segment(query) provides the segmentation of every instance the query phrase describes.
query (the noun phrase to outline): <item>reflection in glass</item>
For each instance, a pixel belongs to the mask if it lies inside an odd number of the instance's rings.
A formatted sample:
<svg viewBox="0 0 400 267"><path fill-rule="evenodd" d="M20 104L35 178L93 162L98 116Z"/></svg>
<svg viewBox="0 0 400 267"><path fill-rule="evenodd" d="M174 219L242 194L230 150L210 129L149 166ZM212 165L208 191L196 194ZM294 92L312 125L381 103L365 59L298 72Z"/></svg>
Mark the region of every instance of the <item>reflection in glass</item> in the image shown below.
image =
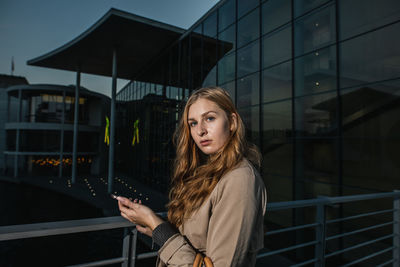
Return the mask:
<svg viewBox="0 0 400 267"><path fill-rule="evenodd" d="M225 30L224 29L235 21L236 13L236 1L234 0L227 0L219 9L219 18L218 16L219 23L218 27L219 31Z"/></svg>
<svg viewBox="0 0 400 267"><path fill-rule="evenodd" d="M259 103L259 74L258 72L251 75L241 78L237 80L237 107L240 107L238 108L254 105L258 105Z"/></svg>
<svg viewBox="0 0 400 267"><path fill-rule="evenodd" d="M224 31L220 33L219 32L218 39L220 40L219 44L220 50L219 48L219 52L221 56L231 52L235 50L236 46L236 31L235 33L236 28L236 24L235 24L231 26Z"/></svg>
<svg viewBox="0 0 400 267"><path fill-rule="evenodd" d="M262 30L263 34L265 34L290 21L291 19L291 0L269 0L264 3L262 7Z"/></svg>
<svg viewBox="0 0 400 267"><path fill-rule="evenodd" d="M331 5L326 8L319 10L308 15L295 22L295 57L303 54L333 43L336 39L335 14L335 9L333 5Z"/></svg>
<svg viewBox="0 0 400 267"><path fill-rule="evenodd" d="M262 102L268 102L288 98L292 97L292 62L290 61L267 69L262 72Z"/></svg>
<svg viewBox="0 0 400 267"><path fill-rule="evenodd" d="M240 47L258 38L259 36L259 9L256 9L249 14L244 17L240 20L238 22L238 33L237 39L238 43L238 47Z"/></svg>
<svg viewBox="0 0 400 267"><path fill-rule="evenodd" d="M297 136L337 136L337 94L334 92L303 97L295 99L295 128Z"/></svg>
<svg viewBox="0 0 400 267"><path fill-rule="evenodd" d="M272 65L279 63L286 60L290 59L292 55L291 34L291 27L287 27L282 30L263 37L262 42L262 67L265 68Z"/></svg>
<svg viewBox="0 0 400 267"><path fill-rule="evenodd" d="M235 82L233 81L231 82L229 82L225 84L221 84L220 87L222 87L224 89L229 93L230 97L231 98L233 103L235 104L236 95L235 92Z"/></svg>
<svg viewBox="0 0 400 267"><path fill-rule="evenodd" d="M237 51L237 73L238 77L241 77L259 70L259 41L256 41Z"/></svg>
<svg viewBox="0 0 400 267"><path fill-rule="evenodd" d="M400 141L398 136L395 138L364 138L360 137L354 138L343 138L343 183L344 187L351 187L359 189L365 189L369 192L374 191L391 191L398 186L400 169L399 160ZM400 132L400 125L398 121L392 130ZM372 121L363 123L363 127L374 124L375 118ZM395 111L399 114L399 108Z"/></svg>
<svg viewBox="0 0 400 267"><path fill-rule="evenodd" d="M354 0L350 1L346 0L340 0L338 6L339 6L340 24L340 40L345 39L390 23L400 19L400 1L396 0L377 1L375 0Z"/></svg>
<svg viewBox="0 0 400 267"><path fill-rule="evenodd" d="M213 86L217 85L216 84L216 66L214 66L209 73L207 73L206 77L203 82L202 87Z"/></svg>
<svg viewBox="0 0 400 267"><path fill-rule="evenodd" d="M296 139L295 148L296 153L295 157L296 173L295 171L296 180L299 184L296 188L296 199L315 198L319 194L329 196L337 196L339 191L338 182L338 148L337 139L333 138L326 138L322 139Z"/></svg>
<svg viewBox="0 0 400 267"><path fill-rule="evenodd" d="M218 83L222 84L229 81L234 80L235 76L235 55L236 54L232 53L222 58L218 63Z"/></svg>
<svg viewBox="0 0 400 267"><path fill-rule="evenodd" d="M238 109L238 111L245 125L246 129L246 135L249 140L253 143L259 146L260 129L259 126L259 106L255 106L257 107L253 107Z"/></svg>
<svg viewBox="0 0 400 267"><path fill-rule="evenodd" d="M258 5L260 0L250 0L242 1L238 0L237 2L238 6L238 18L242 17L245 14Z"/></svg>
<svg viewBox="0 0 400 267"><path fill-rule="evenodd" d="M344 138L360 138L383 139L399 139L400 127L400 103L400 80L378 84L373 84L366 86L341 91L342 107L342 120L343 134Z"/></svg>
<svg viewBox="0 0 400 267"><path fill-rule="evenodd" d="M400 22L381 29L344 42L340 44L340 50L341 88L345 88L351 86L356 86L361 84L396 78L399 78L400 60L400 35L398 34L400 31Z"/></svg>
<svg viewBox="0 0 400 267"><path fill-rule="evenodd" d="M295 58L295 95L299 96L307 94L332 90L336 89L337 76L336 63L336 46L332 46L322 50L319 50L299 58Z"/></svg>

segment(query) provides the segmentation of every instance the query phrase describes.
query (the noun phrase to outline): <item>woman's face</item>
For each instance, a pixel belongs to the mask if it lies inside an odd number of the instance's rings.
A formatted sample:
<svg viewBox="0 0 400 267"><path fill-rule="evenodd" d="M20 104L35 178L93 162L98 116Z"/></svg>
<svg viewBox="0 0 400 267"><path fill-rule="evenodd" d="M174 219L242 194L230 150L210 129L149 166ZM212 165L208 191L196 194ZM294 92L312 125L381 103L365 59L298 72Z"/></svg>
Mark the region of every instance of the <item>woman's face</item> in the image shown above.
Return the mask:
<svg viewBox="0 0 400 267"><path fill-rule="evenodd" d="M190 129L191 135L197 146L201 151L207 155L213 154L223 147L230 137L230 133L234 126L230 122L224 110L220 109L218 105L213 102L203 98L197 100L190 106L188 114L188 122ZM231 114L233 121L236 119L236 114Z"/></svg>

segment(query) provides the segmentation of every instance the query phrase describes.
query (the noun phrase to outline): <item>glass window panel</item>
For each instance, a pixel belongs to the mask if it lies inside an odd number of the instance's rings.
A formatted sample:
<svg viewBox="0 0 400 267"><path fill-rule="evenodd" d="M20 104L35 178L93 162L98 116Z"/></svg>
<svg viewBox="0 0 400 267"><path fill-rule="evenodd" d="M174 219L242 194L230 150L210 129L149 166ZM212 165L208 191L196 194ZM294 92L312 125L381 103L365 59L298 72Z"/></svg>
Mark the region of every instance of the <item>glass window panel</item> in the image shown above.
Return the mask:
<svg viewBox="0 0 400 267"><path fill-rule="evenodd" d="M15 151L16 149L16 130L7 130L6 133L7 139L6 146L6 150L9 151Z"/></svg>
<svg viewBox="0 0 400 267"><path fill-rule="evenodd" d="M216 66L214 66L211 70L206 76L205 80L203 82L202 87L213 86L217 85L216 84Z"/></svg>
<svg viewBox="0 0 400 267"><path fill-rule="evenodd" d="M193 31L193 32L197 33L202 34L202 24L200 24L197 26L196 27Z"/></svg>
<svg viewBox="0 0 400 267"><path fill-rule="evenodd" d="M371 0L355 0L349 1L339 0L340 38L342 40L350 37L373 29L400 19L400 1L396 0L385 0L381 1Z"/></svg>
<svg viewBox="0 0 400 267"><path fill-rule="evenodd" d="M395 188L399 188L400 184L399 175L400 171L399 158L400 141L397 134L397 138L343 138L343 181L344 187L354 187L361 190L366 188L369 192L386 191L391 191Z"/></svg>
<svg viewBox="0 0 400 267"><path fill-rule="evenodd" d="M221 84L235 79L235 55L236 54L232 53L222 58L218 63L218 82Z"/></svg>
<svg viewBox="0 0 400 267"><path fill-rule="evenodd" d="M264 3L262 7L262 30L263 34L265 34L290 21L291 19L291 0L269 0Z"/></svg>
<svg viewBox="0 0 400 267"><path fill-rule="evenodd" d="M269 164L264 164L264 162L269 163L263 156L263 166L266 165L262 169L262 176L265 185L268 190L268 201L269 203L285 201L291 201L293 197L293 181L292 177L282 176L272 174L268 172ZM274 212L269 212L268 217L268 222L273 222L279 225L283 225L288 224L292 221L291 217L292 213L285 209L285 216L279 214L274 214ZM291 160L292 155L290 155L289 158L285 158L286 161ZM269 242L274 243L270 238ZM282 162L278 162L282 165ZM282 211L279 212L282 213Z"/></svg>
<svg viewBox="0 0 400 267"><path fill-rule="evenodd" d="M295 55L298 56L311 51L333 43L336 39L335 37L336 33L335 20L335 10L333 5L328 6L328 7L321 10L318 10L295 22Z"/></svg>
<svg viewBox="0 0 400 267"><path fill-rule="evenodd" d="M245 17L238 21L238 35L237 39L238 43L238 47L240 47L258 38L259 36L259 13L258 9L256 9L249 14L245 16Z"/></svg>
<svg viewBox="0 0 400 267"><path fill-rule="evenodd" d="M294 11L295 17L297 17L321 5L330 1L331 0L295 0L294 3Z"/></svg>
<svg viewBox="0 0 400 267"><path fill-rule="evenodd" d="M262 102L268 102L292 97L292 62L290 61L285 63L284 63L265 70L262 73Z"/></svg>
<svg viewBox="0 0 400 267"><path fill-rule="evenodd" d="M360 138L399 139L400 133L400 79L393 82L389 82L378 84L374 84L341 91L342 107L342 116L343 136L346 138Z"/></svg>
<svg viewBox="0 0 400 267"><path fill-rule="evenodd" d="M259 54L259 41L256 41L241 49L237 52L237 73L238 77L241 77L259 70L259 60L260 62Z"/></svg>
<svg viewBox="0 0 400 267"><path fill-rule="evenodd" d="M400 23L397 23L381 29L341 43L340 51L341 86L343 88L351 86L356 86L361 84L396 78L400 76L399 72L400 68Z"/></svg>
<svg viewBox="0 0 400 267"><path fill-rule="evenodd" d="M241 17L252 9L256 7L259 3L259 0L251 0L241 1L239 0L237 1L238 5L238 15L239 19Z"/></svg>
<svg viewBox="0 0 400 267"><path fill-rule="evenodd" d="M317 51L302 57L295 59L295 95L297 96L336 89L337 85L336 70L336 46L331 46L331 47Z"/></svg>
<svg viewBox="0 0 400 267"><path fill-rule="evenodd" d="M300 183L296 187L295 198L298 199L313 198L319 195L336 196L338 193L338 146L337 139L326 138L322 139L300 139L296 140L295 149L296 153L295 158L296 173L295 171L296 180Z"/></svg>
<svg viewBox="0 0 400 267"><path fill-rule="evenodd" d="M219 50L219 56L222 57L222 56L235 50L236 46L235 47L236 41L236 31L235 33L236 28L236 24L234 24L218 35L218 39L220 40L219 45L220 49Z"/></svg>
<svg viewBox="0 0 400 267"><path fill-rule="evenodd" d="M303 97L295 99L295 128L297 136L335 136L337 133L337 94L334 92Z"/></svg>
<svg viewBox="0 0 400 267"><path fill-rule="evenodd" d="M258 72L251 75L241 78L237 80L237 106L238 108L255 105L259 104L259 74Z"/></svg>
<svg viewBox="0 0 400 267"><path fill-rule="evenodd" d="M253 143L259 146L259 139L260 135L259 130L259 106L254 107L244 108L238 110L239 113L245 125L246 129L246 135L249 140Z"/></svg>
<svg viewBox="0 0 400 267"><path fill-rule="evenodd" d="M231 98L233 103L235 104L235 81L231 81L233 82L229 82L225 84L220 85L220 87L221 87L226 90L229 94Z"/></svg>
<svg viewBox="0 0 400 267"><path fill-rule="evenodd" d="M236 1L234 0L227 0L219 9L219 31L225 30L224 29L235 21L236 13Z"/></svg>
<svg viewBox="0 0 400 267"><path fill-rule="evenodd" d="M262 105L262 130L263 146L262 150L263 160L263 166L268 173L281 176L292 177L293 168L292 167L293 156L292 133L292 100Z"/></svg>
<svg viewBox="0 0 400 267"><path fill-rule="evenodd" d="M203 34L210 37L215 37L217 34L217 14L215 11L213 14L209 15L205 21L203 23Z"/></svg>
<svg viewBox="0 0 400 267"><path fill-rule="evenodd" d="M262 40L262 55L263 59L262 60L263 68L279 63L286 60L290 59L292 55L291 34L291 27L287 27L284 29L267 36L264 36Z"/></svg>
<svg viewBox="0 0 400 267"><path fill-rule="evenodd" d="M20 144L19 151L28 152L60 152L60 131L42 130L20 130Z"/></svg>

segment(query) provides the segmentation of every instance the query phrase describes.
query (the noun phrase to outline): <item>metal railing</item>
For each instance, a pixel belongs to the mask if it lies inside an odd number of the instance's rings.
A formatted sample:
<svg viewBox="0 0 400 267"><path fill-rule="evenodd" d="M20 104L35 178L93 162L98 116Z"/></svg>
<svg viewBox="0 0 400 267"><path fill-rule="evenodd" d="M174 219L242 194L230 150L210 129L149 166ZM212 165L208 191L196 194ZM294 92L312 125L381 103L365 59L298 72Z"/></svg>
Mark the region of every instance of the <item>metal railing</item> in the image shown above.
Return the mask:
<svg viewBox="0 0 400 267"><path fill-rule="evenodd" d="M335 197L319 197L315 199L269 203L267 209L267 214L282 211L293 211L297 209L310 208L316 209L311 216L307 216L307 223L286 227L275 227L276 229L267 232L267 239L271 238L276 235L280 235L305 230L314 235L311 240L299 240L294 245L290 244L280 248L266 248L257 255L258 262L273 256L290 257L287 253L298 251L307 248L312 248L311 258L299 262L296 257L291 257L291 263L284 266L303 266L308 265L321 266L330 265L326 263L331 258L376 244L384 244L378 250L355 258L355 255L342 261L339 265L335 262L334 266L349 266L362 263L385 254L391 253L391 257L375 266L399 266L400 260L400 190L395 192ZM111 229L125 228L129 229L128 234L124 237L121 257L102 260L70 266L75 267L102 266L110 264L120 263L125 267L134 267L137 260L158 256L156 251L138 254L136 250L138 233L133 224L119 216L68 221L6 226L0 227L0 241L12 240L95 231ZM378 202L383 199L389 200L392 205L388 210L380 207L376 210L360 213L352 211L350 216L344 216L331 219L327 218L327 209L338 209L347 203L357 203L363 201L375 201L380 206ZM339 224L354 220L360 220L374 222L370 225L348 231L340 227L340 232L329 235L327 230L332 225ZM343 242L336 248L328 248L326 243L352 237L363 233L363 240L352 245L344 246ZM378 230L386 227L386 231L379 235ZM390 220L382 222L385 216L390 218ZM364 234L373 231L373 236ZM374 216L379 216L378 220L370 218ZM389 233L387 233L387 226L391 226ZM275 266L283 266L275 263Z"/></svg>

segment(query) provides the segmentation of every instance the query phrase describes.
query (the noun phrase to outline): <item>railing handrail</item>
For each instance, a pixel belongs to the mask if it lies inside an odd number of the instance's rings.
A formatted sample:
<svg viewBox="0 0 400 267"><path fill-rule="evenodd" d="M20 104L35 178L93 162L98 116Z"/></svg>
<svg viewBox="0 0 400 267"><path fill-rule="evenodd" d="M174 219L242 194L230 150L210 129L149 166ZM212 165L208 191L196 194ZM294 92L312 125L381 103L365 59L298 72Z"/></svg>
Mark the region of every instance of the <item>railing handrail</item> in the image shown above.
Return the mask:
<svg viewBox="0 0 400 267"><path fill-rule="evenodd" d="M395 266L400 260L400 191L393 192L333 197L326 197L322 196L314 199L280 202L269 203L266 211L275 211L288 209L301 208L313 206L317 207L316 222L311 224L294 226L276 230L276 233L283 232L311 227L315 227L316 231L316 237L314 241L297 244L293 246L266 252L260 253L257 258L278 254L282 252L313 245L315 248L315 258L310 262L315 262L315 266L322 266L326 258L338 254L372 243L374 241L370 241L325 255L325 243L333 238L345 236L383 226L393 225L393 234L384 237L385 239L393 237L393 243L392 247L381 251L376 255L393 250L393 258L391 261ZM325 207L328 205L376 199L381 199L384 198L389 198L393 199L393 209L384 211L387 212L393 211L393 219L392 221L337 235L328 237L325 232L325 227L330 222L325 219ZM0 226L0 241L59 235L122 228L132 228L136 225L119 216L108 217L50 222L4 226ZM123 266L127 266L126 263L139 259L157 255L157 252L152 252L136 255L136 243L132 246L125 246L129 239L136 240L137 236L137 229L132 229L130 235L135 237L133 239L128 236L124 237L123 257L94 262L76 265L81 267L86 266L101 266L111 262L115 263L124 262ZM380 214L380 211L354 216L350 216L350 218L357 218L364 216L376 214ZM372 254L367 257L359 259L353 262L359 262L374 257L376 254ZM157 214L163 217L167 216L165 212ZM128 251L128 247L134 250L131 255ZM301 266L309 261L307 261L297 265ZM375 240L380 240L383 238L378 238Z"/></svg>
<svg viewBox="0 0 400 267"><path fill-rule="evenodd" d="M130 227L136 226L120 216L115 216L111 217L104 217L88 219L82 219L39 223L4 226L0 226L0 241L8 240L21 239L35 237L55 235L94 231ZM267 207L267 211L274 211L292 208L299 208L311 206L315 206L319 204L333 204L382 198L400 198L400 192L387 192L385 193L365 194L359 195L332 197L323 197L311 199L268 203ZM162 216L166 216L166 213L157 213Z"/></svg>

